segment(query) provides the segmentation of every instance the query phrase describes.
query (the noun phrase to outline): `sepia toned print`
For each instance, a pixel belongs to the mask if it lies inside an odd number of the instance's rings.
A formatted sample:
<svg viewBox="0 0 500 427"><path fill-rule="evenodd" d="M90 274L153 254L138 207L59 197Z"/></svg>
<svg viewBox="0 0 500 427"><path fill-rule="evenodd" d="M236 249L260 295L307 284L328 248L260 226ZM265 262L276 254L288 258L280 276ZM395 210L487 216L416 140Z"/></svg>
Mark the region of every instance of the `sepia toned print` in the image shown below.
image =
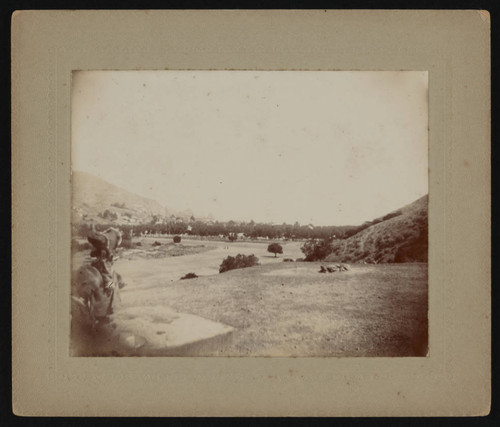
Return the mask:
<svg viewBox="0 0 500 427"><path fill-rule="evenodd" d="M72 78L72 211L71 356L180 356L379 357L426 356L428 352L428 74L424 71L74 71Z"/></svg>
<svg viewBox="0 0 500 427"><path fill-rule="evenodd" d="M490 124L490 24L488 12L475 10L287 11L98 11L49 11L15 11L12 20L12 411L19 416L316 416L426 416L487 416L491 405ZM87 119L107 116L110 130L87 131L84 146L109 165L98 172L70 161L85 158L71 134L79 126L72 115L76 70L238 70L323 70L428 70L429 92L428 117L429 248L428 257L428 351L426 357L78 357L92 352L87 344L81 352L70 339L71 272L80 268L71 258L71 201L75 171L86 172L134 194L145 194L144 186L138 189L108 174L126 153L135 159L133 174L123 166L124 176L131 175L139 185L139 163L170 160L172 154L147 145L151 135L134 135L133 123L146 121L137 111L118 122L109 121L109 115L122 109L112 105ZM271 163L275 172L266 189L244 194L253 206L232 194L233 209L241 205L253 218L231 210L226 204L221 213L208 203L180 203L174 193L146 196L173 210L192 209L196 221L205 214L203 204L208 206L216 221L267 222L318 226L344 224L337 210L320 209L333 187L346 188L342 166L347 163L340 144L334 151L320 150L313 137L304 138L311 151L299 149L288 133L286 165L296 163L294 174L263 156L254 168L254 180L265 180ZM367 191L349 211L347 224L359 225L396 211L420 198L420 194L382 210L355 217L372 193L385 188L372 173L373 184L364 182ZM270 204L265 195L279 187L297 201L283 211L295 212L297 218L267 219L256 215L250 208ZM270 241L259 258L260 266L217 273L223 259L218 259L212 280L266 266L261 262L275 257L282 266L300 264L289 262L285 242ZM228 157L226 146L219 151L192 149L187 157L179 154L163 171L183 170L186 159ZM120 243L112 268L123 276L122 307L133 299L131 276L123 269ZM186 184L178 194L192 200L186 176L172 184L153 178L148 186L165 191ZM303 111L279 129L282 134L302 117L314 128L314 109L302 92ZM250 168L245 161L254 152L247 150L237 162L224 162L223 176L239 168ZM305 219L298 213L313 200L320 201L307 211L327 214L335 220ZM347 100L355 100L353 86L343 85L352 97L336 94L344 108L331 114L354 113ZM183 271L176 277L199 276L181 281L192 285L208 277L197 268ZM318 180L315 188L308 177L325 174L327 157L332 164L329 181ZM204 317L185 308L197 293L191 292L174 311ZM173 135L162 130L173 151L184 154ZM334 263L319 263L314 277L334 277L335 273L318 273ZM319 100L315 111L333 111L333 104L320 109L321 95L310 90L311 97ZM363 96L381 106L389 104L365 89ZM140 95L122 104L144 110ZM101 97L114 86L106 83L93 91ZM282 244L283 254L266 251L270 243ZM332 142L342 141L332 129L321 129L320 135L336 135ZM356 199L351 188L337 202ZM404 180L393 178L392 197L397 198L396 187ZM209 183L208 171L202 169L200 184ZM125 94L132 87L129 83L115 87ZM202 98L190 98L191 106L203 105ZM268 309L269 317L278 318L279 308ZM332 299L330 315L342 305ZM362 163L367 173L378 161ZM292 185L279 181L286 177L296 177ZM194 124L206 117L197 109ZM230 129L209 116L215 127ZM224 319L204 318L233 327ZM89 238L74 235L83 246ZM163 304L173 308L174 295ZM187 117L185 111L165 117ZM96 223L96 231L105 231L104 224ZM138 341L136 355L146 347ZM345 261L353 270L360 264ZM118 148L106 149L121 139ZM406 136L418 134L409 127ZM121 347L130 349L131 338ZM237 101L234 113L244 105ZM120 137L110 139L113 129ZM370 138L378 134L372 126ZM232 132L227 139L238 140Z"/></svg>

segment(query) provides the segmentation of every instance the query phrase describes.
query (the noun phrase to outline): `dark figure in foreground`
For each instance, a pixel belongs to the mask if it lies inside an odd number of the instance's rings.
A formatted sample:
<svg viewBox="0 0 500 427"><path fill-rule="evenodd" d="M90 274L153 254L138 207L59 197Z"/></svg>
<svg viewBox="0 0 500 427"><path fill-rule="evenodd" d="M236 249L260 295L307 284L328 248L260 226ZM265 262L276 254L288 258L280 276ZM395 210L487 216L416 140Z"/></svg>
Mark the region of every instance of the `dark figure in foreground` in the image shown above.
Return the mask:
<svg viewBox="0 0 500 427"><path fill-rule="evenodd" d="M117 248L120 244L122 240L122 236L120 231L114 228L109 228L103 232L96 231L93 223L90 232L87 238L94 248L91 252L90 256L97 259L91 264L101 273L103 280L103 285L106 290L112 289L115 285L113 277L114 276L113 265Z"/></svg>
<svg viewBox="0 0 500 427"><path fill-rule="evenodd" d="M117 247L121 242L121 231L111 228L101 233L96 231L92 226L92 230L87 239L93 246L91 253L92 261L81 266L74 274L72 282L72 318L71 323L72 351L74 355L92 355L94 351L98 351L103 342L108 339L112 332L109 315L113 314L119 294L119 290L125 286L120 275L114 271L113 266Z"/></svg>
<svg viewBox="0 0 500 427"><path fill-rule="evenodd" d="M88 241L94 246L90 254L93 259L91 263L84 265L77 271L73 281L73 288L72 292L76 310L72 312L81 320L87 320L91 324L95 324L99 319L104 320L107 316L113 312L113 305L117 291L124 286L120 275L114 271L113 266L116 250L122 239L120 231L111 227L103 232L96 231L93 224L91 230L88 236Z"/></svg>

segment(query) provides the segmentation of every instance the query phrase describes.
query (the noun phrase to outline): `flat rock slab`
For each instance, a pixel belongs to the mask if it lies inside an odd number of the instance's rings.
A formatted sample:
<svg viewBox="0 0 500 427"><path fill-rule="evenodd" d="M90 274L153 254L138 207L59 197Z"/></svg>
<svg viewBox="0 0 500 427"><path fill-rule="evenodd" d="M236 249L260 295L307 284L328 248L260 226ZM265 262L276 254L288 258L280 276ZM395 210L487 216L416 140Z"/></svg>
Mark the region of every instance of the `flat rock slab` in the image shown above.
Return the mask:
<svg viewBox="0 0 500 427"><path fill-rule="evenodd" d="M146 307L129 307L118 310L112 317L112 322L115 328L113 335L118 338L120 344L132 349L168 350L216 337L233 331L232 327L191 314L179 313L167 307L161 306L150 306Z"/></svg>

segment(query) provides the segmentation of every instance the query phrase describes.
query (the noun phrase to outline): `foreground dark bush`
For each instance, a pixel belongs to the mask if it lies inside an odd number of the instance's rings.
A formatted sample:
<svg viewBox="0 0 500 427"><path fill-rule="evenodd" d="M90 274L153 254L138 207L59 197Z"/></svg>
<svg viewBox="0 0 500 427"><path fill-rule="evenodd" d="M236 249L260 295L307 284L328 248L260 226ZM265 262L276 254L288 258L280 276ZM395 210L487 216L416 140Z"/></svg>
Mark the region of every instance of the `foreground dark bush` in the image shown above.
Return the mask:
<svg viewBox="0 0 500 427"><path fill-rule="evenodd" d="M197 278L198 276L194 273L187 273L185 276L181 277L181 280Z"/></svg>
<svg viewBox="0 0 500 427"><path fill-rule="evenodd" d="M253 255L247 255L239 254L235 257L229 256L223 260L222 265L221 263L219 270L219 274L230 270L251 267L259 264L258 258Z"/></svg>
<svg viewBox="0 0 500 427"><path fill-rule="evenodd" d="M176 243L180 243L181 241L181 236L176 235L175 237L174 235L173 242Z"/></svg>

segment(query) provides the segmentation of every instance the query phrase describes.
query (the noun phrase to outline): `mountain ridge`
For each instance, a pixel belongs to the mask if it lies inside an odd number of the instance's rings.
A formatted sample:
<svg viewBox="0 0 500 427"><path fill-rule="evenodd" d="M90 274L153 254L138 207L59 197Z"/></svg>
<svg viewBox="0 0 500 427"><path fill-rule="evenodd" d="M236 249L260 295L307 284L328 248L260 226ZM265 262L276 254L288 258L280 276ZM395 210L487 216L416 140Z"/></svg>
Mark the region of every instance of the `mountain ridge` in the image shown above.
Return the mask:
<svg viewBox="0 0 500 427"><path fill-rule="evenodd" d="M118 224L150 221L156 216L168 216L176 213L169 208L163 206L158 202L152 199L138 195L106 181L89 173L81 171L72 171L72 206L73 220L78 221L91 219L100 222L109 222L110 219L114 219Z"/></svg>

